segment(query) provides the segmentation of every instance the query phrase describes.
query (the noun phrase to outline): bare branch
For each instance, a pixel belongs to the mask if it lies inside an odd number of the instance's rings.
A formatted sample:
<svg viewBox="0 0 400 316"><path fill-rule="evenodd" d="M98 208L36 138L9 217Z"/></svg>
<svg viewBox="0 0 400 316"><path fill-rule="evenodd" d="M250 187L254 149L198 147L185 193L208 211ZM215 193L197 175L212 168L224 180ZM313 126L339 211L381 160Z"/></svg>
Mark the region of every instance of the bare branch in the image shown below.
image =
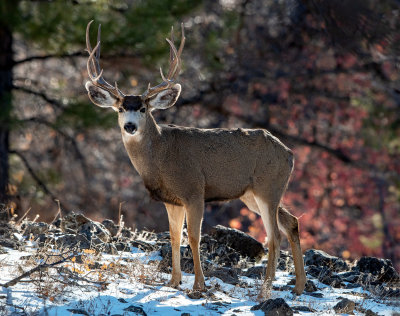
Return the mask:
<svg viewBox="0 0 400 316"><path fill-rule="evenodd" d="M50 196L53 200L57 199L55 195L48 189L44 182L40 179L31 166L28 161L19 151L13 150L9 150L9 154L14 154L18 156L24 164L30 174L34 180L43 190L46 194ZM63 208L69 212L69 210L62 204L61 204Z"/></svg>
<svg viewBox="0 0 400 316"><path fill-rule="evenodd" d="M46 263L41 264L17 277L13 279L2 285L3 287L7 288L16 284L24 278L28 277L34 273L40 271L47 269L47 268L55 266L63 263L72 258L76 256L77 255L73 253L67 257L53 263L48 264Z"/></svg>
<svg viewBox="0 0 400 316"><path fill-rule="evenodd" d="M41 124L46 126L54 130L68 141L70 142L75 152L76 157L77 157L81 164L85 179L88 179L88 169L86 164L86 160L83 154L82 154L74 137L71 136L55 126L56 125L52 123L40 118L34 117L32 117L19 121L23 123L27 122L31 122Z"/></svg>
<svg viewBox="0 0 400 316"><path fill-rule="evenodd" d="M12 85L12 87L13 89L21 91L27 93L37 96L41 97L43 100L52 105L60 109L63 109L63 106L59 101L49 98L45 93L32 90L28 88L20 86Z"/></svg>

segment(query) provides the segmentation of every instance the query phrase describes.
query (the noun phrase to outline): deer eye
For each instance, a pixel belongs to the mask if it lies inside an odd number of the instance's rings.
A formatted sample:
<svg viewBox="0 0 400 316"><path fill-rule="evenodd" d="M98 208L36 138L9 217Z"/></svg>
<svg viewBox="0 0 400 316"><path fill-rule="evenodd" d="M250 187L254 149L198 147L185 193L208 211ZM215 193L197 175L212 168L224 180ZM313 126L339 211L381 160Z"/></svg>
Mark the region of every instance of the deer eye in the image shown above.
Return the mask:
<svg viewBox="0 0 400 316"><path fill-rule="evenodd" d="M140 111L141 113L145 113L145 109L146 111L145 107L141 108Z"/></svg>
<svg viewBox="0 0 400 316"><path fill-rule="evenodd" d="M118 110L119 113L122 113L123 112L123 108L121 107L119 107Z"/></svg>

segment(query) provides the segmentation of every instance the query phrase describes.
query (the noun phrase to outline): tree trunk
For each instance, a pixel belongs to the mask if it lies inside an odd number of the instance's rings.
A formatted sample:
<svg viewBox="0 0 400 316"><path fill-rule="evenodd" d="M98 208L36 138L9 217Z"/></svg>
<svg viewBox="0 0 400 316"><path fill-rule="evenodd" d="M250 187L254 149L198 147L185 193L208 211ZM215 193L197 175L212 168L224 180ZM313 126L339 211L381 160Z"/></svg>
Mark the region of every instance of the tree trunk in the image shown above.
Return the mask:
<svg viewBox="0 0 400 316"><path fill-rule="evenodd" d="M10 118L11 107L12 71L13 64L12 45L12 35L11 31L7 26L0 22L0 203L8 203L8 197L9 164L8 160L9 142Z"/></svg>

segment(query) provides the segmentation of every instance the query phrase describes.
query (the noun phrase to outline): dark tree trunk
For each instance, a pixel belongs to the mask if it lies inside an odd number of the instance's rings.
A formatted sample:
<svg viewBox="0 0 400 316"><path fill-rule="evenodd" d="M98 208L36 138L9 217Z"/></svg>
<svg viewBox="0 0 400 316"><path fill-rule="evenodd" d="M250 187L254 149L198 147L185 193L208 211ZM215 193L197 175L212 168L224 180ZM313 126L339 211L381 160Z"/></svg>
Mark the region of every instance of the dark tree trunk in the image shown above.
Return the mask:
<svg viewBox="0 0 400 316"><path fill-rule="evenodd" d="M12 47L12 35L11 31L7 26L0 22L0 203L6 203L9 197L8 196L9 164L8 160L9 142L10 119L11 105L12 73L13 62Z"/></svg>

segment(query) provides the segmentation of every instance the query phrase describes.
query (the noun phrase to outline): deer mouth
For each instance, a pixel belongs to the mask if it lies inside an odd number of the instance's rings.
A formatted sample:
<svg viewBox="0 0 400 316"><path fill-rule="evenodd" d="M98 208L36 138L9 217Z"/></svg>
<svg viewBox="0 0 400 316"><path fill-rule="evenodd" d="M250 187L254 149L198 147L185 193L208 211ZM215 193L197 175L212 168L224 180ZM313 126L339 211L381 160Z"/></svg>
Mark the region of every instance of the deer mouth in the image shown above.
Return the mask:
<svg viewBox="0 0 400 316"><path fill-rule="evenodd" d="M134 124L132 123L128 123L124 125L124 129L126 133L133 135L137 130L137 126Z"/></svg>

